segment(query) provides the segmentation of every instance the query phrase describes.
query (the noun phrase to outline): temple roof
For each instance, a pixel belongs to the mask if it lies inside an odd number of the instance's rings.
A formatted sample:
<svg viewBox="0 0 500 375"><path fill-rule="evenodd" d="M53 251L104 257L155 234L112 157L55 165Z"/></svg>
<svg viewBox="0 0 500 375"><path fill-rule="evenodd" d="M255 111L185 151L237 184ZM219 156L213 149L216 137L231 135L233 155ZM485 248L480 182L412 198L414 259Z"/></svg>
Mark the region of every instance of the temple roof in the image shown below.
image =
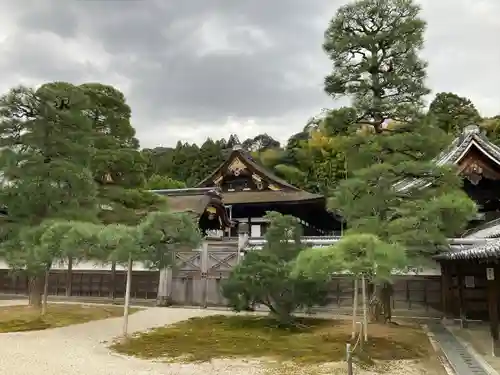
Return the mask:
<svg viewBox="0 0 500 375"><path fill-rule="evenodd" d="M462 246L462 248L452 247L450 251L444 252L433 257L436 260L471 260L498 259L500 256L500 242L499 238L494 240L485 240L484 243L466 246Z"/></svg>
<svg viewBox="0 0 500 375"><path fill-rule="evenodd" d="M500 219L495 219L490 221L489 221L478 226L466 232L462 237L465 238L496 238L500 237Z"/></svg>
<svg viewBox="0 0 500 375"><path fill-rule="evenodd" d="M171 212L190 212L200 217L210 206L214 208L224 224L228 227L232 225L224 206L220 193L217 189L209 188L187 188L185 189L173 189L151 190L151 192L167 197L168 206Z"/></svg>
<svg viewBox="0 0 500 375"><path fill-rule="evenodd" d="M226 161L222 163L219 167L206 178L197 185L200 188L219 186L223 180L231 174L236 176L245 169L251 174L251 178L258 183L266 183L259 190L225 191L222 193L224 204L251 203L286 202L305 201L324 199L322 195L310 193L299 189L273 173L253 159L249 152L236 145Z"/></svg>
<svg viewBox="0 0 500 375"><path fill-rule="evenodd" d="M500 148L487 139L485 135L481 133L479 127L472 125L465 128L460 136L456 137L452 142L449 147L439 154L434 160L437 166L452 165L459 165L464 159L473 147L477 150L496 166L500 167ZM431 184L427 179L406 179L394 185L398 191L404 191L411 188L425 187Z"/></svg>

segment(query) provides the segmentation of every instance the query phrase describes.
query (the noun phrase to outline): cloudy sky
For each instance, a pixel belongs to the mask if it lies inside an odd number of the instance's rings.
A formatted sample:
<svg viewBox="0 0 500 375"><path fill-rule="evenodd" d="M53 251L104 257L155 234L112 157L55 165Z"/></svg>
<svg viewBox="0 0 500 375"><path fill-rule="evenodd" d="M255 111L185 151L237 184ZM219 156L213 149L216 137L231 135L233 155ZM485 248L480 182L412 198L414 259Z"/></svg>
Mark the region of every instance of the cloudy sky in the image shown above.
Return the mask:
<svg viewBox="0 0 500 375"><path fill-rule="evenodd" d="M81 83L91 81L111 84L125 92L133 111L133 120L143 147L174 145L179 139L198 143L208 136L219 138L236 132L242 139L264 132L283 140L304 126L308 118L326 107L339 106L323 93L322 80L329 70L331 64L321 49L323 32L342 0L54 0L0 0L0 88L2 92L17 84L35 85L54 80ZM500 18L500 0L421 0L423 16L428 22L424 56L429 62L429 85L434 92L451 91L471 98L484 116L500 114Z"/></svg>

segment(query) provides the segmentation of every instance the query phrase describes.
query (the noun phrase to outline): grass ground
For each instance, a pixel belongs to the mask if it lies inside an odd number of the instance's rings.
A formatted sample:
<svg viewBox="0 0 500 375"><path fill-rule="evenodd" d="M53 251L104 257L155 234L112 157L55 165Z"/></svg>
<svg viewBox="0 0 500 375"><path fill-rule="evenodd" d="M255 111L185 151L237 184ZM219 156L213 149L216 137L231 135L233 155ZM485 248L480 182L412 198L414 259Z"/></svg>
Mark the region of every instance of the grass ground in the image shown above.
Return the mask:
<svg viewBox="0 0 500 375"><path fill-rule="evenodd" d="M112 348L120 353L144 358L170 360L189 362L203 362L219 358L267 358L283 362L292 362L299 365L312 365L345 360L345 347L351 336L351 321L304 318L299 319L300 328L288 329L279 328L274 321L267 317L245 316L212 316L201 318L196 318L136 335L127 341L113 344ZM427 360L435 355L427 336L417 324L404 323L398 326L375 324L369 324L369 342L364 345L364 354L358 358L367 365L374 360ZM433 370L434 375L440 373Z"/></svg>
<svg viewBox="0 0 500 375"><path fill-rule="evenodd" d="M74 304L49 304L47 312L44 316L40 316L40 310L27 306L8 306L0 307L0 332L15 332L41 330L51 328L60 327L113 317L117 317L123 315L123 308L115 306L82 305ZM130 314L138 310L136 309L131 309Z"/></svg>

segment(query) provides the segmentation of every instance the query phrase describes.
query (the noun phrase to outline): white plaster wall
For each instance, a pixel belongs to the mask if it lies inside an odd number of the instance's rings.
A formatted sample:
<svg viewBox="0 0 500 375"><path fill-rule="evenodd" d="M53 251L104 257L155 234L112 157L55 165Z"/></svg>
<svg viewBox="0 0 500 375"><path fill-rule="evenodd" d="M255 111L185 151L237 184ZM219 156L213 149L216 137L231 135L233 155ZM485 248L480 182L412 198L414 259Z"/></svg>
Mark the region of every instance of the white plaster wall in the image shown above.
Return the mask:
<svg viewBox="0 0 500 375"><path fill-rule="evenodd" d="M73 263L73 270L107 270L111 271L111 263L107 264L103 264L87 261L82 262ZM146 271L150 269L146 267L141 263L136 262L134 265L133 269L137 271ZM59 270L63 270L67 269L67 264L55 264L51 269ZM9 269L8 264L2 260L0 260L0 269ZM116 267L117 270L125 270L127 267L117 264Z"/></svg>

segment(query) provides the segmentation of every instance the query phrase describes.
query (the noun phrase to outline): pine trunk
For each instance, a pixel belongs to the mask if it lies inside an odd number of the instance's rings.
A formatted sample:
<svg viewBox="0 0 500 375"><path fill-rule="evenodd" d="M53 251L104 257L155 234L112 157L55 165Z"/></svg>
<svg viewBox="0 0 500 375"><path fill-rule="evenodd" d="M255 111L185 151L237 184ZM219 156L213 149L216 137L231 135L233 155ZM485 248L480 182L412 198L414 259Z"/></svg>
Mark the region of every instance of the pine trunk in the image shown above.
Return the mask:
<svg viewBox="0 0 500 375"><path fill-rule="evenodd" d="M43 293L42 307L41 314L42 316L46 314L47 311L48 299L49 281L50 269L47 269L45 272L44 282Z"/></svg>
<svg viewBox="0 0 500 375"><path fill-rule="evenodd" d="M29 281L29 306L37 308L41 308L42 304L42 297L44 286L44 279L43 275L38 275L36 276L30 276Z"/></svg>
<svg viewBox="0 0 500 375"><path fill-rule="evenodd" d="M370 310L371 320L382 323L390 323L392 318L391 298L392 292L392 284L385 282L381 285L373 285L373 289L370 300Z"/></svg>
<svg viewBox="0 0 500 375"><path fill-rule="evenodd" d="M384 316L384 322L387 323L391 322L392 318L392 308L391 304L392 286L391 284L386 282L387 283L384 283L381 289L381 300L383 308Z"/></svg>
<svg viewBox="0 0 500 375"><path fill-rule="evenodd" d="M66 297L70 297L72 294L72 275L73 263L73 259L74 258L70 257L68 259L68 266L66 280L66 292L65 290Z"/></svg>

